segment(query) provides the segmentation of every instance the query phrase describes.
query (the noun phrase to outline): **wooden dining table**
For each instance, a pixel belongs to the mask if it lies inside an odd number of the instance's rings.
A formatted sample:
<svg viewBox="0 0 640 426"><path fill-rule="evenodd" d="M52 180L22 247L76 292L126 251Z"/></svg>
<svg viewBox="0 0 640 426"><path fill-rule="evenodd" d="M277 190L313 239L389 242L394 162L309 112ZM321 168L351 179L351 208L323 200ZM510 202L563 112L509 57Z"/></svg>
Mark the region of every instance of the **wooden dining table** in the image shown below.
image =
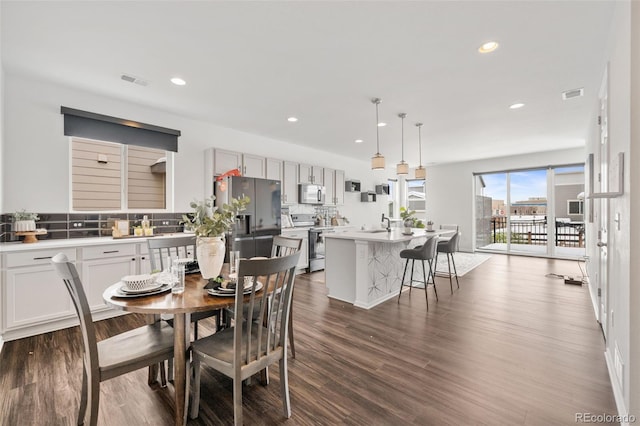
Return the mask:
<svg viewBox="0 0 640 426"><path fill-rule="evenodd" d="M185 291L180 294L174 294L170 291L159 294L125 298L116 296L119 289L123 283L117 283L107 288L103 293L103 297L107 304L119 310L150 315L167 314L174 314L174 357L175 425L184 425L186 421L186 409L188 402L187 376L188 366L187 348L190 344L190 317L192 313L217 310L233 306L235 302L235 297L211 296L204 287L208 282L199 274L190 274L185 277Z"/></svg>

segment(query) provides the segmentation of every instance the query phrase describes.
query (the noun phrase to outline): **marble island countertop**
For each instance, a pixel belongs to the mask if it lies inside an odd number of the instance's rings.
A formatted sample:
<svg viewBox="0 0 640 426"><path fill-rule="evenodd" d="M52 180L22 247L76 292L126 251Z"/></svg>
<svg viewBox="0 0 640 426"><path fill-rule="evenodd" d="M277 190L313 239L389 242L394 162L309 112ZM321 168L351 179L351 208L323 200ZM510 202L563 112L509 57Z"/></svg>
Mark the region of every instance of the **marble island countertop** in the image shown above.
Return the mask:
<svg viewBox="0 0 640 426"><path fill-rule="evenodd" d="M423 229L414 228L412 234L408 235L404 233L402 229L391 229L390 233L386 229L378 228L380 229L360 230L356 230L337 233L325 233L324 238L342 239L364 241L386 243L404 242L419 238L420 238L453 234L455 232L451 230L441 230L427 231Z"/></svg>

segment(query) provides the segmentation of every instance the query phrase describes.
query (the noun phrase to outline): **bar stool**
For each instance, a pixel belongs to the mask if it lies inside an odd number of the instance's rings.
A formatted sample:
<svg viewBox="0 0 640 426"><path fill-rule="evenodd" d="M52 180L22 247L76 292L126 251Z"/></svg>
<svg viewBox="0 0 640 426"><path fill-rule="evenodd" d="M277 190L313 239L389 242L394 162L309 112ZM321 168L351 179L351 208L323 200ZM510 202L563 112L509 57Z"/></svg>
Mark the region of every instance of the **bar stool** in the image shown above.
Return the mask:
<svg viewBox="0 0 640 426"><path fill-rule="evenodd" d="M446 253L447 257L448 269L448 274L450 282L451 293L453 294L452 281L452 277L455 276L458 289L459 285L458 277L453 254L458 250L458 243L460 232L458 231L448 240L438 241L435 262L435 268L434 276L437 271L437 259L439 253ZM451 273L451 264L453 264L454 274Z"/></svg>
<svg viewBox="0 0 640 426"><path fill-rule="evenodd" d="M410 294L414 282L424 282L425 296L427 303L427 312L428 310L428 302L427 289L429 282L429 277L431 277L435 295L438 301L437 291L435 285L435 277L432 268L432 262L436 254L437 237L430 237L424 244L413 249L405 249L400 252L400 257L406 260L398 300L399 303L403 288L409 260L411 260L412 264L409 286ZM424 281L414 280L413 276L415 259L422 261L423 275ZM429 272L427 275L425 268L425 259L429 265Z"/></svg>

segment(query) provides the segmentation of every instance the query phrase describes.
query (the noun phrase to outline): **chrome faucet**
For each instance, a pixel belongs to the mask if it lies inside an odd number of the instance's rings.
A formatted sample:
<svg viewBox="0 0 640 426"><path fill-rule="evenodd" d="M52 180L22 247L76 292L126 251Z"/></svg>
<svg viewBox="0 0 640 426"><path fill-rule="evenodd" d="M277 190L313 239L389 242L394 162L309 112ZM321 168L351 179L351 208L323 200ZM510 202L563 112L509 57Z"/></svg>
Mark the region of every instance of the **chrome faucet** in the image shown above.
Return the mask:
<svg viewBox="0 0 640 426"><path fill-rule="evenodd" d="M390 218L386 217L385 217L384 213L382 213L382 217L381 222L387 221L387 229L386 227L387 232L391 232L390 222Z"/></svg>

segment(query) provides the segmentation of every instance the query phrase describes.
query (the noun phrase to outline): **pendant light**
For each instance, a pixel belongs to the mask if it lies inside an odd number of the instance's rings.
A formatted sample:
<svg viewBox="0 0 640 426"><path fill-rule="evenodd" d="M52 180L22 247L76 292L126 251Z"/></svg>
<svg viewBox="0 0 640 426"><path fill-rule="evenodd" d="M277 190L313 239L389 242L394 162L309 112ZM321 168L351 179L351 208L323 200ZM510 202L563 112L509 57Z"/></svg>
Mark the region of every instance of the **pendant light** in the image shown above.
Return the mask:
<svg viewBox="0 0 640 426"><path fill-rule="evenodd" d="M379 123L378 110L378 106L382 100L379 98L373 98L372 101L376 106L376 132L377 150L376 154L372 157L371 162L371 168L374 170L380 170L385 168L385 158L380 154L379 145Z"/></svg>
<svg viewBox="0 0 640 426"><path fill-rule="evenodd" d="M419 167L416 168L415 173L415 178L418 179L425 179L426 177L426 170L423 166L422 164L421 149L421 128L423 124L424 123L415 123L416 127L418 127L419 137L419 159L420 163Z"/></svg>
<svg viewBox="0 0 640 426"><path fill-rule="evenodd" d="M397 164L397 175L408 175L409 169L409 165L404 160L404 120L407 114L405 113L401 113L397 115L402 119L402 125L401 130L402 128L401 149L402 157L401 162Z"/></svg>

